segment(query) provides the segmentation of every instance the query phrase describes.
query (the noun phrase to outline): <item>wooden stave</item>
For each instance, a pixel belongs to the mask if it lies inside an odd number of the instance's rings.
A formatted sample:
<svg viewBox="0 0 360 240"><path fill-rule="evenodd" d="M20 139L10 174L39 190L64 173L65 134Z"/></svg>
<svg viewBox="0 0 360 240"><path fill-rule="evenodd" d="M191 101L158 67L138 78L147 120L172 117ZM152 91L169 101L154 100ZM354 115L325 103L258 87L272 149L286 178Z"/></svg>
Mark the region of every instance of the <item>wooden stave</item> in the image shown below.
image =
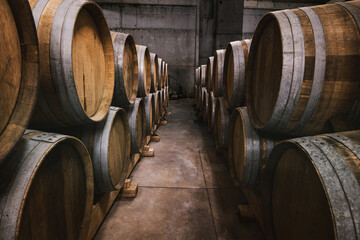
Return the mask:
<svg viewBox="0 0 360 240"><path fill-rule="evenodd" d="M316 29L322 28L314 36L316 43L316 58L317 70L314 71L314 78L319 80L313 81L311 93L310 94L311 98L306 106L302 106L303 110L299 108L281 106L296 106L298 102L302 81L302 74L310 74L306 72L301 72L306 58L298 52L297 58L283 60L287 69L295 69L290 73L294 79L292 86L287 91L282 91L283 95L277 97L277 104L271 122L262 123L255 112L251 98L252 92L250 74L251 70L247 71L246 83L246 95L252 122L256 129L267 132L280 133L287 136L300 136L317 134L330 131L326 127L326 120L330 117L336 115L349 114L349 105L356 109L356 96L357 87L349 88L354 92L346 92L343 102L347 101L349 104L335 110L321 112L316 109L332 109L336 103L331 98L339 98L339 96L324 96L322 89L328 89L336 85L330 85L328 80L331 75L326 69L332 69L324 65L324 61L328 62L332 61L330 65L334 64L334 60L324 56L329 48L330 40L327 41L328 38L332 40L331 44L335 44L334 40L335 38L329 35L330 27L325 28L321 27L326 16L322 12L327 8L334 12L334 4L327 4L327 5L304 8L297 10L285 10L267 14L263 18L259 23L257 33L254 34L257 43L265 26L263 25L273 18L282 20L276 20L289 28L291 23L291 28L300 30L296 33L299 39L304 38L301 33L304 27L298 18L300 13L305 14L312 27ZM297 41L286 44L289 49L300 49L304 41ZM336 11L338 14L342 12L344 17L351 18L350 13L346 13L345 8L338 7ZM258 47L252 46L250 55L254 58ZM296 116L302 111L304 112L295 125ZM345 3L349 5L356 5L360 7L355 1ZM286 99L287 92L291 92L291 97ZM249 59L249 65L253 64L253 59ZM326 91L335 92L334 88ZM353 84L350 80L346 84ZM282 39L288 39L285 35ZM353 28L359 28L354 25ZM340 55L336 55L340 59ZM353 22L349 20L348 23ZM279 117L283 114L285 116ZM284 30L283 32L289 32ZM286 50L285 52L290 53Z"/></svg>
<svg viewBox="0 0 360 240"><path fill-rule="evenodd" d="M251 40L247 39L246 40L230 42L227 47L225 54L224 64L223 87L223 93L226 107L230 111L234 110L235 108L245 106L245 70L247 62L249 50L250 50ZM229 66L229 61L233 60L234 69L233 78L233 86L232 95L230 96L228 91L229 81L231 81L228 71L230 71ZM234 59L230 59L231 54Z"/></svg>
<svg viewBox="0 0 360 240"><path fill-rule="evenodd" d="M133 154L142 153L143 149L143 147L146 143L146 121L145 108L143 100L140 98L136 98L134 104L130 105L128 109L127 110L127 116L129 121L130 135L131 149L130 153ZM141 139L139 140L137 134L139 129L136 121L138 116L139 110L141 114L141 116L139 116L141 120L141 128L140 137ZM139 146L137 141L140 141Z"/></svg>
<svg viewBox="0 0 360 240"><path fill-rule="evenodd" d="M80 102L74 80L72 60L72 38L77 17L79 12L85 9L96 19L96 23L102 37L106 69L106 83L104 88L106 92L112 92L114 87L114 73L112 70L114 62L113 48L111 42L110 31L105 18L101 9L96 3L83 0L72 1L68 0L60 2L43 0L36 2L33 11L36 24L38 28L40 53L47 48L47 53L40 54L40 62L42 66L40 73L40 82L39 97L30 126L39 129L47 129L53 127L60 127L98 122L105 118L111 103L111 96L107 93L102 99L97 112L91 116L86 113ZM51 14L51 19L47 18L41 22L42 13L46 11L49 4L57 9L51 10L46 14ZM51 20L49 28L45 25L47 20ZM39 37L48 35L48 39ZM48 93L49 88L52 92Z"/></svg>
<svg viewBox="0 0 360 240"><path fill-rule="evenodd" d="M76 135L85 145L89 151L92 160L94 172L94 188L96 193L104 193L119 190L125 182L130 164L130 130L127 115L125 110L121 108L112 106L105 120L95 125L87 125L82 128L81 132ZM108 155L110 144L110 135L116 116L121 118L125 128L126 150L126 151L121 175L115 184L110 178L109 173L110 170L108 164Z"/></svg>
<svg viewBox="0 0 360 240"><path fill-rule="evenodd" d="M150 53L151 71L151 87L150 91L151 93L155 93L158 89L159 75L158 57L157 54L153 53Z"/></svg>
<svg viewBox="0 0 360 240"><path fill-rule="evenodd" d="M229 129L228 158L230 176L238 181L241 187L252 189L255 185L261 181L264 169L269 156L276 143L275 141L269 138L265 138L258 134L254 128L251 125L250 119L248 115L246 107L240 107L234 109L231 115ZM240 146L235 146L234 140L235 128L235 122L239 116L240 117L244 134L243 139L247 140L242 141ZM237 159L236 160L233 151L235 147L242 148L244 155ZM239 164L241 165L239 170Z"/></svg>
<svg viewBox="0 0 360 240"><path fill-rule="evenodd" d="M214 130L215 128L214 135L216 147L219 150L224 150L226 151L228 147L229 125L230 119L230 115L226 108L225 109L224 101L222 97L218 97L216 101L215 114L215 121Z"/></svg>
<svg viewBox="0 0 360 240"><path fill-rule="evenodd" d="M161 104L159 91L158 91L154 93L153 96L155 100L154 99L155 103L155 123L158 124L160 123L161 119Z"/></svg>
<svg viewBox="0 0 360 240"><path fill-rule="evenodd" d="M13 15L16 25L18 33L22 55L21 83L16 103L6 125L1 131L0 138L0 166L4 163L6 158L21 138L28 125L36 103L38 91L39 79L39 53L36 29L30 6L28 1L20 0L22 1L8 1L9 6L14 14Z"/></svg>
<svg viewBox="0 0 360 240"><path fill-rule="evenodd" d="M208 122L208 131L212 133L214 130L214 122L215 116L216 98L214 96L213 92L211 91L209 95L208 106L208 118L207 116Z"/></svg>
<svg viewBox="0 0 360 240"><path fill-rule="evenodd" d="M165 104L166 108L169 107L170 96L169 93L169 86L165 87Z"/></svg>
<svg viewBox="0 0 360 240"><path fill-rule="evenodd" d="M151 86L151 71L150 54L149 50L147 46L137 45L136 45L138 64L138 86L137 97L145 97L149 95Z"/></svg>
<svg viewBox="0 0 360 240"><path fill-rule="evenodd" d="M216 50L214 55L213 74L213 85L212 89L215 97L222 97L223 95L223 81L224 63L226 50L224 49L220 49L222 50Z"/></svg>
<svg viewBox="0 0 360 240"><path fill-rule="evenodd" d="M323 190L329 205L329 210L331 214L334 239L357 239L360 235L360 226L359 222L360 216L360 178L358 174L360 165L359 130L352 131L297 138L281 142L274 148L270 155L268 163L265 170L263 184L262 192L265 214L265 228L272 240L276 235L273 220L272 199L273 182L278 162L281 156L287 149L292 148L298 149L306 155L319 178ZM351 160L351 156L357 158Z"/></svg>
<svg viewBox="0 0 360 240"><path fill-rule="evenodd" d="M205 88L204 95L202 105L203 115L202 113L202 118L204 122L207 122L208 112L208 99L209 97L206 89Z"/></svg>
<svg viewBox="0 0 360 240"><path fill-rule="evenodd" d="M199 87L200 83L200 75L201 67L197 67L195 71L195 85L198 85Z"/></svg>
<svg viewBox="0 0 360 240"><path fill-rule="evenodd" d="M165 66L165 75L164 88L168 87L169 86L169 82L168 75L169 77L168 70L168 63L166 63Z"/></svg>
<svg viewBox="0 0 360 240"><path fill-rule="evenodd" d="M137 95L138 87L138 64L136 48L135 43L133 37L129 34L117 32L112 32L112 38L114 47L115 63L115 84L112 105L115 106L125 108L134 103ZM133 87L131 92L129 95L126 90L127 86L124 80L124 58L123 60L124 52L124 48L127 43L132 50L132 54L133 58L132 60L133 64L133 69L131 70L132 78L132 83Z"/></svg>
<svg viewBox="0 0 360 240"><path fill-rule="evenodd" d="M205 87L201 87L199 90L199 95L200 93L199 100L199 104L198 102L200 111L203 115L203 100L205 93L206 89Z"/></svg>
<svg viewBox="0 0 360 240"><path fill-rule="evenodd" d="M93 181L93 170L90 156L86 148L83 143L74 137L53 133L49 133L32 130L26 130L23 137L15 148L13 153L9 155L9 159L6 168L0 169L3 173L4 178L1 192L4 197L2 200L0 195L0 217L0 226L4 231L0 231L0 237L4 239L17 239L19 235L21 220L17 218L23 216L20 212L23 210L32 182L35 178L38 170L45 159L58 145L66 143L76 149L78 154L82 159L81 165L85 173L86 193L84 211L84 216L81 224L79 225L81 229L79 233L78 239L86 239L91 219L94 188ZM9 183L14 184L20 184L13 188ZM17 217L17 213L21 215ZM66 219L70 221L71 219Z"/></svg>
<svg viewBox="0 0 360 240"><path fill-rule="evenodd" d="M211 92L212 90L213 69L214 57L212 56L208 58L207 62L206 73L205 82L206 88L208 92Z"/></svg>
<svg viewBox="0 0 360 240"><path fill-rule="evenodd" d="M161 108L162 111L161 116L165 116L164 115L166 111L166 107L165 96L165 90L164 88L160 90L160 94L161 104L162 107Z"/></svg>
<svg viewBox="0 0 360 240"><path fill-rule="evenodd" d="M149 96L145 97L144 97L143 101L144 101L146 117L146 136L150 136L152 133L153 127L155 123L155 114L156 116L155 107L155 101L154 94L149 94Z"/></svg>

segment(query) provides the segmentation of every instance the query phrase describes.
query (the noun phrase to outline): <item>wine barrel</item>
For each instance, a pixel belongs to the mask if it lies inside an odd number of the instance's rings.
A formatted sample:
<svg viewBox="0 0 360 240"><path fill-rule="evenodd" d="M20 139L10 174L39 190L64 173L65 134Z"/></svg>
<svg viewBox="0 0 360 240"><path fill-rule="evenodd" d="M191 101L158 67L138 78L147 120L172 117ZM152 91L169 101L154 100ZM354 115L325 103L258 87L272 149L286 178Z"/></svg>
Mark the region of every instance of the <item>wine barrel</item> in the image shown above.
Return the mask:
<svg viewBox="0 0 360 240"><path fill-rule="evenodd" d="M200 96L199 97L199 108L202 115L203 113L203 104L206 88L204 87L203 86L199 92Z"/></svg>
<svg viewBox="0 0 360 240"><path fill-rule="evenodd" d="M19 1L3 1L0 5L0 22L1 26L0 33L1 40L0 45L0 71L2 80L0 82L0 162L0 166L5 158L22 136L27 127L36 102L39 82L39 68L38 43L36 30L30 6L27 0L21 0Z"/></svg>
<svg viewBox="0 0 360 240"><path fill-rule="evenodd" d="M165 89L166 104L166 108L167 107L169 106L170 96L169 90L169 86L168 85Z"/></svg>
<svg viewBox="0 0 360 240"><path fill-rule="evenodd" d="M197 106L197 104L199 100L199 89L198 91L199 87L198 85L194 85L194 97L196 108Z"/></svg>
<svg viewBox="0 0 360 240"><path fill-rule="evenodd" d="M264 208L266 212L268 226L273 226L273 232L277 239L317 239L321 240L344 239L360 239L360 233L360 131L338 133L293 139L280 143L273 149L266 167L264 182Z"/></svg>
<svg viewBox="0 0 360 240"><path fill-rule="evenodd" d="M93 198L93 170L90 156L84 145L76 138L64 135L27 130L14 151L0 170L1 185L0 190L0 239L74 239L86 239L91 218Z"/></svg>
<svg viewBox="0 0 360 240"><path fill-rule="evenodd" d="M162 77L163 75L161 83L161 88L163 89L165 85L166 77L165 67L166 63L165 61L162 61L161 72L162 70Z"/></svg>
<svg viewBox="0 0 360 240"><path fill-rule="evenodd" d="M115 60L115 89L114 89L112 105L118 107L127 108L131 104L133 104L136 98L138 89L138 64L136 46L133 37L129 34L117 32L112 32L112 39L114 48Z"/></svg>
<svg viewBox="0 0 360 240"><path fill-rule="evenodd" d="M252 128L246 107L238 108L233 110L230 120L229 134L228 155L228 159L230 174L233 179L237 179L242 187L247 188L253 188L257 182L258 183L262 176L268 158L274 146L275 142L271 139L262 137Z"/></svg>
<svg viewBox="0 0 360 240"><path fill-rule="evenodd" d="M213 132L214 131L215 117L216 97L215 99L213 92L211 91L209 95L208 106L208 118L207 116L208 122L208 128L209 132Z"/></svg>
<svg viewBox="0 0 360 240"><path fill-rule="evenodd" d="M130 162L130 131L127 116L125 110L117 107L111 107L105 120L95 125L87 125L82 128L80 134L75 134L75 136L79 137L88 149L93 163L94 175L94 181L95 191L98 193L108 192L120 189L123 185L126 179Z"/></svg>
<svg viewBox="0 0 360 240"><path fill-rule="evenodd" d="M146 132L145 130L146 136L150 136L152 134L154 126L156 119L155 99L155 95L153 94L149 94L149 96L145 97L143 101L144 101L145 108L146 122Z"/></svg>
<svg viewBox="0 0 360 240"><path fill-rule="evenodd" d="M114 54L109 27L101 9L96 3L84 0L65 1L49 0L40 0L33 4L32 10L38 34L40 67L40 86L38 99L31 123L31 127L42 129L98 122L104 119L108 112L112 99L115 78L114 73Z"/></svg>
<svg viewBox="0 0 360 240"><path fill-rule="evenodd" d="M159 74L158 90L161 90L162 86L162 84L164 76L162 69L162 66L163 62L162 58L158 58L158 67L159 65L158 74L159 72L158 76Z"/></svg>
<svg viewBox="0 0 360 240"><path fill-rule="evenodd" d="M202 104L202 117L204 122L207 122L208 112L208 98L209 94L207 92L206 88L205 88Z"/></svg>
<svg viewBox="0 0 360 240"><path fill-rule="evenodd" d="M155 105L155 124L159 124L161 120L161 104L160 95L159 91L158 91L153 94Z"/></svg>
<svg viewBox="0 0 360 240"><path fill-rule="evenodd" d="M201 87L206 87L206 79L207 65L201 65L200 72L200 83Z"/></svg>
<svg viewBox="0 0 360 240"><path fill-rule="evenodd" d="M245 70L248 59L249 49L250 51L251 40L243 40L241 41L235 41L229 43L226 50L224 63L223 88L224 101L225 105L229 111L231 111L238 107L245 106Z"/></svg>
<svg viewBox="0 0 360 240"><path fill-rule="evenodd" d="M137 96L140 97L145 97L149 95L151 86L151 71L150 54L149 50L147 46L137 45L136 45L138 64L138 87Z"/></svg>
<svg viewBox="0 0 360 240"><path fill-rule="evenodd" d="M207 90L207 92L211 92L212 90L213 69L213 65L214 57L212 56L210 57L209 57L207 61L206 74L205 83Z"/></svg>
<svg viewBox="0 0 360 240"><path fill-rule="evenodd" d="M230 115L224 105L224 101L222 97L218 98L217 98L215 110L215 118L214 133L216 148L219 150L227 150L228 146L229 125L230 119Z"/></svg>
<svg viewBox="0 0 360 240"><path fill-rule="evenodd" d="M195 85L198 85L199 87L200 83L200 75L201 67L197 67L195 71Z"/></svg>
<svg viewBox="0 0 360 240"><path fill-rule="evenodd" d="M151 85L150 92L153 93L157 91L158 90L159 74L159 70L158 59L157 54L153 53L150 53L151 71Z"/></svg>
<svg viewBox="0 0 360 240"><path fill-rule="evenodd" d="M329 118L339 115L347 116L356 105L360 103L360 72L359 68L360 54L359 14L360 1L351 1L346 3L322 5L291 10L286 10L266 14L261 20L255 32L250 51L246 76L246 100L252 125L259 130L293 136L312 135L326 131L326 122ZM360 110L356 114L360 115Z"/></svg>
<svg viewBox="0 0 360 240"><path fill-rule="evenodd" d="M145 108L144 103L141 98L136 98L134 104L130 105L127 111L127 116L129 121L130 133L131 150L131 154L141 153L143 150L144 145L146 144L146 119Z"/></svg>
<svg viewBox="0 0 360 240"><path fill-rule="evenodd" d="M165 91L164 88L159 91L160 92L161 108L161 116L165 116L164 115L166 111L165 95Z"/></svg>
<svg viewBox="0 0 360 240"><path fill-rule="evenodd" d="M168 75L169 77L168 70L168 63L166 63L165 66L165 76L164 87L168 87L169 86L169 82Z"/></svg>
<svg viewBox="0 0 360 240"><path fill-rule="evenodd" d="M214 57L213 68L213 77L212 82L213 84L212 88L215 97L222 97L223 95L223 76L224 66L225 54L226 50L224 49L220 49L222 50L216 50Z"/></svg>

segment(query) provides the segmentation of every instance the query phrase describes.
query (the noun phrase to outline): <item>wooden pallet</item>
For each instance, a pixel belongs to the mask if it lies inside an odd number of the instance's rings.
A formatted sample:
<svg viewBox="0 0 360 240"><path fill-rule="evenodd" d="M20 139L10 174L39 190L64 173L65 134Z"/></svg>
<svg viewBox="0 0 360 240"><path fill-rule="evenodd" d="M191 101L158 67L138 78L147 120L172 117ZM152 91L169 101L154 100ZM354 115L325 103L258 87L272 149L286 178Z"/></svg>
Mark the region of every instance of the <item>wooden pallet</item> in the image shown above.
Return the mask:
<svg viewBox="0 0 360 240"><path fill-rule="evenodd" d="M93 204L92 215L89 230L87 237L88 240L92 239L96 233L101 224L105 218L111 207L119 194L120 190L116 190L118 191L114 191L104 194L100 199L94 206ZM128 178L138 162L141 157L141 155L140 154L136 154L131 156L131 160L127 177ZM151 141L151 136L147 136L147 144Z"/></svg>

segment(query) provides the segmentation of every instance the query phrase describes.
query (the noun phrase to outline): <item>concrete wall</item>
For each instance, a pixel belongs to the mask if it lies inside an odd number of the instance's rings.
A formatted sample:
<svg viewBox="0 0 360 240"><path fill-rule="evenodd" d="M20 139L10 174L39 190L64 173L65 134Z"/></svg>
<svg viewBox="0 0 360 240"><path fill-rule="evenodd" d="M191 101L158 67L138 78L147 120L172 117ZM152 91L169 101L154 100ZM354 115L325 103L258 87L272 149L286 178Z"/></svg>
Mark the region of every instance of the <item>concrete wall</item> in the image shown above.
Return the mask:
<svg viewBox="0 0 360 240"><path fill-rule="evenodd" d="M121 1L108 1L105 2L97 1L103 9L111 30L129 33L133 36L136 44L144 45L148 46L151 52L155 52L169 64L169 79L171 88L184 96L189 97L193 96L193 90L194 69L196 65L196 47L197 17L197 7L196 0L169 1L165 0L161 1L148 0L142 1L131 0Z"/></svg>

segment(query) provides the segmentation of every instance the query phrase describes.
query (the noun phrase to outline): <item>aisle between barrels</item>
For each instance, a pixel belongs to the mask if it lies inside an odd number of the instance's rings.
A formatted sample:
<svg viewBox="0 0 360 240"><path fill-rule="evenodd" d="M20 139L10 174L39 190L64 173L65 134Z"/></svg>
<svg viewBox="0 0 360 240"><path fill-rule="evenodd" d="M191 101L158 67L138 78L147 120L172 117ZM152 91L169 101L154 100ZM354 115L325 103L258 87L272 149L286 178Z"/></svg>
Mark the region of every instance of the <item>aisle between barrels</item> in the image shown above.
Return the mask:
<svg viewBox="0 0 360 240"><path fill-rule="evenodd" d="M254 220L241 219L237 212L237 205L247 202L239 190L234 188L230 179L225 159L216 155L212 135L208 133L206 125L195 118L195 114L192 105L192 99L181 100L171 101L169 110L172 114L167 117L168 125L160 127L157 131L161 138L161 142L153 142L149 144L155 151L155 157L149 158L142 158L131 175L132 181L139 184L139 191L137 197L133 199L117 199L94 239L243 239L250 240L264 239L259 226Z"/></svg>

